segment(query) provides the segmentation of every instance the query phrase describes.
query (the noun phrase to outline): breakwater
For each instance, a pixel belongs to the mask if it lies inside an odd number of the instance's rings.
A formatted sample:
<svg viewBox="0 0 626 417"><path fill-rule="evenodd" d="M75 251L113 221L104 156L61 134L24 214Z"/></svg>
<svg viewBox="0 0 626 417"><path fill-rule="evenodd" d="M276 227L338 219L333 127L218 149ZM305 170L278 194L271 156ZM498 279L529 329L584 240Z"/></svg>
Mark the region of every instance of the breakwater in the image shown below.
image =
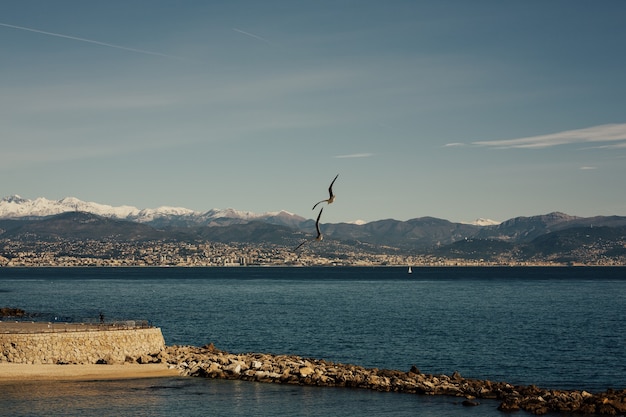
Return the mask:
<svg viewBox="0 0 626 417"><path fill-rule="evenodd" d="M0 330L6 328L4 332L0 332L0 362L7 362L29 364L112 364L123 363L128 361L149 362L154 355L158 355L165 347L164 339L160 329L155 327L141 328L119 328L96 326L88 326L77 324L72 325L32 323L20 323L11 327L11 323L0 323Z"/></svg>
<svg viewBox="0 0 626 417"><path fill-rule="evenodd" d="M364 367L290 355L275 355L255 353L233 354L218 350L212 344L204 347L180 346L169 346L155 359L165 361L180 371L180 375L221 379L234 379L258 382L336 387L364 388L373 390L426 395L446 395L464 398L463 405L470 406L479 405L478 399L492 399L500 401L499 410L507 412L521 409L537 415L558 412L604 415L618 415L626 413L626 390L616 391L611 390L594 394L584 391L549 390L532 386L516 386L507 383L464 378L456 372L452 376L423 374L414 366L408 372Z"/></svg>
<svg viewBox="0 0 626 417"><path fill-rule="evenodd" d="M0 362L31 364L112 364L128 362L149 363L167 363L172 368L176 368L182 376L243 380L255 382L369 389L380 391L427 395L444 395L462 398L462 405L478 407L480 399L499 400L499 410L506 412L524 410L539 415L555 412L564 412L591 415L626 415L626 390L609 390L599 393L571 390L552 390L536 387L466 378L456 372L451 375L435 375L422 373L415 366L406 371L370 368L290 355L277 355L258 353L233 354L217 349L211 344L203 347L185 346L165 346L160 328L112 328L100 325L28 323L14 323L0 322Z"/></svg>

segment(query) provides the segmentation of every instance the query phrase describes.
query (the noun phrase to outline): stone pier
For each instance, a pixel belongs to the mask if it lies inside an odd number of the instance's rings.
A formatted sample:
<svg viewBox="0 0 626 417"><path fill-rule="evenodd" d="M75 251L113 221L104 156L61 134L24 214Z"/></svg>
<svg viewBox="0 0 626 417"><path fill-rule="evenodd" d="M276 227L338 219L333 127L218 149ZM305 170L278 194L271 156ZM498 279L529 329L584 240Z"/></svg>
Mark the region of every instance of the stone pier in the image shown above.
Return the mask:
<svg viewBox="0 0 626 417"><path fill-rule="evenodd" d="M22 323L0 322L0 362L7 362L27 364L117 364L155 356L164 351L165 343L160 328L148 327L119 326L52 323Z"/></svg>
<svg viewBox="0 0 626 417"><path fill-rule="evenodd" d="M478 406L480 398L500 400L500 411L509 412L522 409L536 415L561 412L590 415L624 415L626 411L626 390L610 390L600 393L591 393L584 391L551 390L530 386L513 385L508 383L465 378L455 372L452 376L425 374L415 367L407 371L367 368L355 365L335 363L319 359L305 358L292 355L276 355L256 353L232 354L218 350L212 344L201 348L189 346L170 346L160 355L161 359L178 368L182 375L221 379L235 379L271 383L373 389L371 390L427 395L444 395L460 397L464 406Z"/></svg>

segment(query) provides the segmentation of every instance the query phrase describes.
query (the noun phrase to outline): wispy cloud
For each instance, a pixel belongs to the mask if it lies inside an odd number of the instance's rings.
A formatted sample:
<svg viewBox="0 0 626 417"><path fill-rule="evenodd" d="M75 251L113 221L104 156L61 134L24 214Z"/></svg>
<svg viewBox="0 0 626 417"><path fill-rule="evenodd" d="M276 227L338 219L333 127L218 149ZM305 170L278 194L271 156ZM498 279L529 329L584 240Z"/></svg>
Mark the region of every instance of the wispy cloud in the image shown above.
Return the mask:
<svg viewBox="0 0 626 417"><path fill-rule="evenodd" d="M248 32L242 30L237 28L233 28L233 30L237 32L252 38L259 40L268 44L272 45L272 42L267 39L252 33Z"/></svg>
<svg viewBox="0 0 626 417"><path fill-rule="evenodd" d="M373 156L373 154L371 153L357 153L353 154L339 155L334 156L334 158L367 158Z"/></svg>
<svg viewBox="0 0 626 417"><path fill-rule="evenodd" d="M579 170L593 170L597 169L597 167L591 166L583 166L579 168L581 169Z"/></svg>
<svg viewBox="0 0 626 417"><path fill-rule="evenodd" d="M614 144L602 145L598 146L594 146L583 148L584 149L615 149L626 148L626 141L622 142L621 142Z"/></svg>
<svg viewBox="0 0 626 417"><path fill-rule="evenodd" d="M611 146L626 146L626 123L620 124L609 124L574 130L565 131L552 134L520 138L504 140L486 141L473 142L474 145L492 147L505 149L510 148L524 148L533 149L544 148L575 143L588 143L619 142Z"/></svg>
<svg viewBox="0 0 626 417"><path fill-rule="evenodd" d="M454 143L448 143L443 146L446 147L462 147L466 145L464 143L456 142Z"/></svg>
<svg viewBox="0 0 626 417"><path fill-rule="evenodd" d="M182 58L167 54L123 46L89 39L41 30L37 29L3 23L0 23L0 26L15 29L37 33L45 35L63 38L78 41L94 44L107 47L119 49L132 52L163 57L171 59L182 59Z"/></svg>

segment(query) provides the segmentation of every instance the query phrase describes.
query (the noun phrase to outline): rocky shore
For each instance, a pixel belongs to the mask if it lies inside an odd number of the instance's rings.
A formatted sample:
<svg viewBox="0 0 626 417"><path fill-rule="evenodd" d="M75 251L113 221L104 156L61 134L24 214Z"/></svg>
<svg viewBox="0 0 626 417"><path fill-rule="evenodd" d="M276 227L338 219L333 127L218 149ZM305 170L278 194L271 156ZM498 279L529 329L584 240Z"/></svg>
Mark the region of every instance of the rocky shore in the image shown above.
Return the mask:
<svg viewBox="0 0 626 417"><path fill-rule="evenodd" d="M478 399L492 399L500 401L499 410L506 412L522 410L538 415L554 412L566 412L579 414L622 415L626 412L626 390L610 390L594 394L584 391L549 390L532 386L515 386L507 383L465 378L455 372L452 376L423 374L414 366L408 372L364 367L290 355L276 355L256 353L233 354L216 349L212 344L203 347L173 346L168 347L152 360L167 362L171 368L179 369L180 375L220 379L235 379L258 382L335 387L362 388L383 391L428 395L445 395L463 398L462 404L467 407L480 405ZM143 357L139 361L144 363L150 362L150 358Z"/></svg>
<svg viewBox="0 0 626 417"><path fill-rule="evenodd" d="M27 314L24 310L17 308L6 307L2 307L1 309L0 307L0 318L8 317L12 317L21 318L26 316Z"/></svg>

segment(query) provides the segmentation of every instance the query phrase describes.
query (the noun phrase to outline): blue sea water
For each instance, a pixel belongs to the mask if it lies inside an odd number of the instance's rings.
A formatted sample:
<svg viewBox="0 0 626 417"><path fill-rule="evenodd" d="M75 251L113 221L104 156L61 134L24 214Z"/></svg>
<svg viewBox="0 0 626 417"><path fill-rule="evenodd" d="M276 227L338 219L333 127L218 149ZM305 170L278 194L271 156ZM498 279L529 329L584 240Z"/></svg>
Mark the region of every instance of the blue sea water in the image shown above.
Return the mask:
<svg viewBox="0 0 626 417"><path fill-rule="evenodd" d="M145 319L161 328L167 344L202 345L210 343L228 352L256 352L297 355L371 367L407 370L414 364L423 372L452 374L455 370L467 377L554 388L602 391L611 388L626 388L626 268L414 268L411 275L403 268L245 268L0 268L0 306L18 307L40 315L41 320L78 321L97 319L101 311L107 320ZM0 415L135 415L139 416L262 415L322 416L403 415L437 416L498 415L497 403L483 400L480 407L463 408L457 398L371 392L364 390L304 387L192 378L167 378L124 381L2 383L0 390Z"/></svg>

